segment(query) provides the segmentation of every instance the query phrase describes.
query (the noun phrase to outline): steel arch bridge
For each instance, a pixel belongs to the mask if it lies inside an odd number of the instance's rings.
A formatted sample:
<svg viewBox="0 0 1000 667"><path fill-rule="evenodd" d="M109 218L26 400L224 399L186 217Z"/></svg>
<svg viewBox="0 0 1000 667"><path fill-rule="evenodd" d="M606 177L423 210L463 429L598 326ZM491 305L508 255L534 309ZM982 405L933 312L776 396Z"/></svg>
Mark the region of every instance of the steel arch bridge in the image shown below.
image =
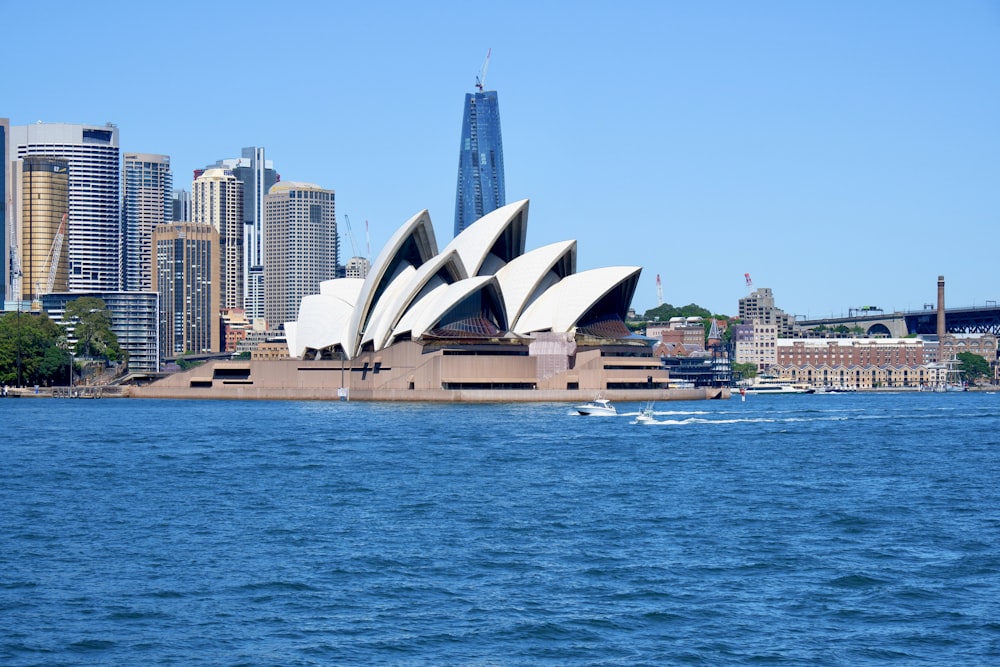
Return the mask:
<svg viewBox="0 0 1000 667"><path fill-rule="evenodd" d="M899 312L873 315L855 316L798 321L796 325L808 329L813 329L821 325L830 328L845 326L849 328L859 327L869 334L883 334L894 337L901 337L914 334L933 335L937 333L937 310L926 309L919 311ZM983 307L970 307L945 309L945 329L947 333L988 333L1000 337L1000 307L992 304Z"/></svg>

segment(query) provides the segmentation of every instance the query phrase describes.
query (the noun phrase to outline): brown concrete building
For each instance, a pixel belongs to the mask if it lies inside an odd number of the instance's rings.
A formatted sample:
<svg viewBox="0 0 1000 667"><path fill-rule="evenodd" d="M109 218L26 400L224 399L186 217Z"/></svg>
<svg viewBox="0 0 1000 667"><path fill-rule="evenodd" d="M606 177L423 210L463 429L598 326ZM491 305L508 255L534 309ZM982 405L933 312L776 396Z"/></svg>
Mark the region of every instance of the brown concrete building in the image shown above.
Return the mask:
<svg viewBox="0 0 1000 667"><path fill-rule="evenodd" d="M729 388L669 389L669 372L664 369L645 342L597 341L582 345L571 339L559 341L544 337L535 341L425 345L405 341L377 352L366 352L351 360L294 360L213 362L131 391L134 397L336 400L342 388L349 400L448 401L499 401L530 402L591 400L598 392L616 401L687 400L729 397Z"/></svg>

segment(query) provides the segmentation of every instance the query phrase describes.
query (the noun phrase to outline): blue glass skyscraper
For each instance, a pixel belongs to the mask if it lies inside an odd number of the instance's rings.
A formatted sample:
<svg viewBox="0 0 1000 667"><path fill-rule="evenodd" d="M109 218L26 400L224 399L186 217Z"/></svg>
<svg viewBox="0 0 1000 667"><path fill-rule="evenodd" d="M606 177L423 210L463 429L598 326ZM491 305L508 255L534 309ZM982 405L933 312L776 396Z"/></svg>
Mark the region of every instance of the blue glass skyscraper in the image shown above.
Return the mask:
<svg viewBox="0 0 1000 667"><path fill-rule="evenodd" d="M481 86L478 92L466 94L459 161L454 234L458 234L482 216L505 205L504 167L498 97L496 91L482 91Z"/></svg>

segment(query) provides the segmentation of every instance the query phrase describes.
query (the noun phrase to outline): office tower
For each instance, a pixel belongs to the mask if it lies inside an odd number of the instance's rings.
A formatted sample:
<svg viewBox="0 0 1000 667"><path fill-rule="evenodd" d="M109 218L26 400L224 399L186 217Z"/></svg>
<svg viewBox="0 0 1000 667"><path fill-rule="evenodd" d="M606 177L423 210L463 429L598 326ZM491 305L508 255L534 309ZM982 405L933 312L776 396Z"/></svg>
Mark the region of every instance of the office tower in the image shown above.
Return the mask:
<svg viewBox="0 0 1000 667"><path fill-rule="evenodd" d="M219 352L221 343L220 328L220 313L221 305L218 281L220 257L218 232L209 224L175 222L157 226L153 234L153 289L159 295L160 307L159 317L160 349L164 357L175 357L186 352Z"/></svg>
<svg viewBox="0 0 1000 667"><path fill-rule="evenodd" d="M454 232L456 236L480 217L506 204L505 195L503 155L498 97L496 91L484 91L485 65L482 76L477 82L477 92L466 94L462 130L459 160Z"/></svg>
<svg viewBox="0 0 1000 667"><path fill-rule="evenodd" d="M220 262L218 277L222 308L243 308L243 202L242 185L229 169L209 168L200 173L192 184L191 211L192 222L211 225L219 234Z"/></svg>
<svg viewBox="0 0 1000 667"><path fill-rule="evenodd" d="M265 318L264 307L265 302L264 269L261 265L260 267L255 267L248 273L245 272L246 280L244 292L245 315L250 324L253 324L255 320L262 320ZM253 314L248 310L252 305L254 310Z"/></svg>
<svg viewBox="0 0 1000 667"><path fill-rule="evenodd" d="M338 259L338 242L334 192L309 183L282 182L274 185L264 199L265 265L264 269L265 317L269 328L276 329L297 318L300 301L307 295L318 293L320 282L336 278Z"/></svg>
<svg viewBox="0 0 1000 667"><path fill-rule="evenodd" d="M67 159L69 166L69 208L68 221L69 291L118 291L121 283L120 177L120 158L117 127L110 123L103 126L51 123L11 127L11 146L17 158L35 155Z"/></svg>
<svg viewBox="0 0 1000 667"><path fill-rule="evenodd" d="M0 117L0 257L3 264L3 277L0 281L0 310L4 309L4 304L11 292L13 279L14 267L11 254L14 245L9 236L9 229L14 229L13 220L8 221L8 216L11 208L12 194L10 178L9 141L9 119Z"/></svg>
<svg viewBox="0 0 1000 667"><path fill-rule="evenodd" d="M157 225L170 222L173 213L172 190L172 175L169 156L135 153L125 153L123 159L122 187L123 267L123 279L122 290L127 291L152 291L152 235Z"/></svg>
<svg viewBox="0 0 1000 667"><path fill-rule="evenodd" d="M20 167L17 186L18 198L20 202L18 232L16 240L19 262L21 294L16 297L23 300L37 299L40 307L40 297L44 294L69 291L69 256L66 230L70 198L69 164L68 160L36 155L29 155L15 163Z"/></svg>
<svg viewBox="0 0 1000 667"><path fill-rule="evenodd" d="M243 263L244 304L239 305L244 308L247 319L251 322L256 318L263 317L263 283L264 249L262 228L263 224L264 197L273 185L279 181L280 177L274 169L271 161L265 159L265 149L261 147L247 147L242 149L240 158L219 160L213 167L230 170L243 186L243 208L244 230L243 250L244 254Z"/></svg>
<svg viewBox="0 0 1000 667"><path fill-rule="evenodd" d="M190 193L185 190L173 190L172 207L172 211L171 222L189 222L191 218L191 206Z"/></svg>

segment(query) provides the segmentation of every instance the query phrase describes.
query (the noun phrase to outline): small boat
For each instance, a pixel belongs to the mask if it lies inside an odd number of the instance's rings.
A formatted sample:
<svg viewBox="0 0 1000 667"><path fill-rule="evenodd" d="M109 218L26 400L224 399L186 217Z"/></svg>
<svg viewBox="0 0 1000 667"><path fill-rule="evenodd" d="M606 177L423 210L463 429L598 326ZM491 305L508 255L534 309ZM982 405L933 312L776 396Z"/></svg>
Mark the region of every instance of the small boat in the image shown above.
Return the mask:
<svg viewBox="0 0 1000 667"><path fill-rule="evenodd" d="M654 423L656 422L653 409L653 403L649 402L640 412L636 419L636 423Z"/></svg>
<svg viewBox="0 0 1000 667"><path fill-rule="evenodd" d="M605 398L598 397L593 401L589 403L574 406L574 410L580 415L597 416L610 416L617 415L617 410L611 403L611 401Z"/></svg>

